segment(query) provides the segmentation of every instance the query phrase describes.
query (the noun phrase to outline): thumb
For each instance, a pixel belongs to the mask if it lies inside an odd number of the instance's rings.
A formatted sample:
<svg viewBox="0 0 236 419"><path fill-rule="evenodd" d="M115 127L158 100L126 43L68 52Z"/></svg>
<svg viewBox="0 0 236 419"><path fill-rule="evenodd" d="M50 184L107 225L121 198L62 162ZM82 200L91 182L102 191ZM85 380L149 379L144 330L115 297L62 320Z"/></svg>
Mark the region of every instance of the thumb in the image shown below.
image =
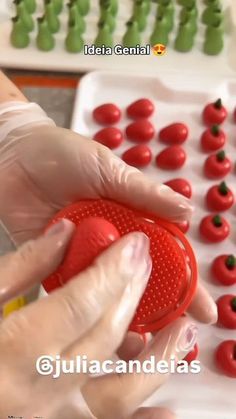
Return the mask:
<svg viewBox="0 0 236 419"><path fill-rule="evenodd" d="M51 227L44 235L37 239L24 243L17 251L7 254L0 258L0 305L15 297L20 294L24 293L30 289L35 284L40 282L57 268L63 258L66 248L74 230L74 224L68 220L64 219Z"/></svg>

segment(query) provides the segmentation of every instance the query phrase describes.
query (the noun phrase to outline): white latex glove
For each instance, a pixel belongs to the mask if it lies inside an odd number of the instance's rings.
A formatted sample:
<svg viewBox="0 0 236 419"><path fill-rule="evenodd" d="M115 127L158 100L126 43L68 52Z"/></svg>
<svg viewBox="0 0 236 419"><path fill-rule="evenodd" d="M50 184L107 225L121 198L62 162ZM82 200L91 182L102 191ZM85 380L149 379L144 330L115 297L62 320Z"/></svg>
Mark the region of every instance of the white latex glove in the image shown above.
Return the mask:
<svg viewBox="0 0 236 419"><path fill-rule="evenodd" d="M0 179L4 178L0 191L0 217L18 244L39 234L56 211L74 201L80 199L104 197L132 205L134 207L147 210L176 222L191 218L192 208L187 198L172 191L169 187L150 181L138 170L127 165L113 154L109 149L93 141L84 138L68 130L56 127L52 122L37 105L24 103L11 103L0 106Z"/></svg>
<svg viewBox="0 0 236 419"><path fill-rule="evenodd" d="M36 237L40 234L50 218L61 208L76 200L101 197L110 198L150 212L173 221L181 221L191 218L192 208L188 200L167 187L150 181L138 170L128 166L112 154L110 150L90 140L85 139L70 131L58 128L54 124L37 105L11 102L0 106L0 178L5 180L1 183L0 194L0 217L17 244ZM205 322L214 322L216 318L216 310L214 302L203 288L200 286L189 311L199 320ZM164 351L167 357L178 352L180 359L183 355L179 348L178 343L180 336L185 335L189 320L181 318L173 327L161 332L160 338L164 333L168 350ZM93 383L88 382L82 391L92 409L98 417L104 418L99 401L95 403ZM160 382L149 379L146 393L130 388L131 396L137 394L136 403L140 403L145 397L153 392ZM10 281L4 283L0 293L4 301L16 294L15 283L15 274ZM34 277L39 281L46 276L45 270L43 275L29 275L23 280L25 290L34 283ZM130 407L124 406L121 411L129 415L133 413L137 406L131 399ZM27 325L24 315L28 312L31 319L33 309L38 304L47 304L39 302L23 310L23 323ZM108 390L109 399L115 396L109 392L108 381L99 383L99 391L104 388L104 396ZM14 314L17 325L14 329L15 332L24 330ZM153 411L148 409L137 413L151 417ZM59 329L52 333L52 341L61 333ZM53 304L48 303L48 313L54 313ZM121 381L115 378L113 384L115 390ZM51 314L42 317L47 325ZM31 340L31 333L19 333ZM140 340L133 353L140 352ZM50 302L52 297L66 291L62 289L48 299ZM159 411L159 419L163 418L166 413ZM115 419L117 413L115 405L112 418ZM37 265L41 260L41 256L37 256ZM118 347L122 341L121 337L119 343L113 344ZM152 350L157 351L154 341ZM78 407L75 407L75 418L77 414ZM127 343L124 348L127 356ZM17 287L17 293L23 291ZM124 388L130 385L124 382ZM47 340L44 335L42 342ZM90 302L92 311L94 305ZM141 384L137 378L138 387ZM118 407L122 401L118 400ZM158 352L159 356L165 355ZM167 342L171 342L170 347Z"/></svg>
<svg viewBox="0 0 236 419"><path fill-rule="evenodd" d="M96 378L83 374L65 374L54 380L49 376L41 376L36 370L36 360L43 355L55 356L60 355L62 359L73 360L79 355L86 355L89 360L103 361L111 358L121 343L149 278L152 266L149 254L149 239L142 233L131 233L121 238L100 255L90 267L77 276L63 287L46 298L33 303L10 316L0 324L0 418L6 418L11 415L28 419L38 416L48 419L75 419L92 418L107 419L148 418L171 419L175 417L166 410L157 408L137 409L139 405L159 387L166 379L166 375L146 374L111 374ZM23 293L29 284L37 283L52 272L61 261L75 226L67 220L63 220L47 231L46 235L26 243L16 251L0 258L0 305L19 292ZM142 361L156 355L156 362L160 359L168 361L173 355L178 360L182 359L192 348L196 340L196 328L192 322L186 318L182 318L158 333L154 339L137 358ZM15 285L16 277L18 281L17 289Z"/></svg>
<svg viewBox="0 0 236 419"><path fill-rule="evenodd" d="M146 210L174 222L179 222L190 219L193 209L188 199L172 190L166 186L150 180L138 170L129 166L117 157L107 148L91 140L85 138L68 130L56 127L54 123L38 105L21 102L10 102L0 105L0 179L4 179L0 188L0 218L17 244L38 236L47 224L49 220L57 211L76 200L101 197L110 198L119 202L128 204L136 208ZM213 324L217 318L217 312L215 304L210 296L200 285L190 309L193 315L200 321Z"/></svg>

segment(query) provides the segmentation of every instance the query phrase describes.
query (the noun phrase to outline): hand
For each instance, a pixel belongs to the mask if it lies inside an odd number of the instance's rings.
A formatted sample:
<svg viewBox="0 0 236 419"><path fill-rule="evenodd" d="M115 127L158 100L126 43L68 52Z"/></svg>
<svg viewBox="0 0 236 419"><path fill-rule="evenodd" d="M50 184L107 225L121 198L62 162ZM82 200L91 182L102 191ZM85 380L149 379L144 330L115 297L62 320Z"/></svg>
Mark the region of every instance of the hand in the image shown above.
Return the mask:
<svg viewBox="0 0 236 419"><path fill-rule="evenodd" d="M139 209L143 209L175 222L180 222L190 218L193 210L188 199L172 190L168 187L146 178L140 171L127 165L113 154L109 149L95 142L82 137L68 130L57 128L38 106L22 102L5 104L0 107L0 178L5 180L1 183L0 194L0 217L17 244L38 236L47 224L50 218L59 210L75 200L104 197L128 204ZM198 291L189 310L197 320L208 323L214 323L217 318L217 311L215 303L203 287L199 285Z"/></svg>
<svg viewBox="0 0 236 419"><path fill-rule="evenodd" d="M0 417L4 418L12 414L28 419L38 415L48 419L65 418L75 419L92 417L90 411L99 419L126 419L130 416L141 419L157 417L161 419L174 418L171 414L161 409L135 409L164 382L164 375L125 374L120 376L112 374L94 379L86 374L65 374L54 380L49 376L42 376L36 370L36 360L44 354L51 356L60 355L63 360L73 360L78 355L86 355L89 360L103 361L111 358L123 340L124 335L147 283L152 267L149 251L149 239L142 233L132 233L123 237L100 255L94 264L63 287L46 298L40 300L12 314L0 324L0 400L5 400L0 405ZM16 251L0 258L0 305L19 292L24 293L27 288L51 273L61 261L75 227L69 220L63 220L47 231L46 235L26 243ZM169 360L172 355L181 360L194 345L196 338L196 327L186 318L182 318L161 332L139 356L140 361L147 359L153 354L159 359Z"/></svg>
<svg viewBox="0 0 236 419"><path fill-rule="evenodd" d="M0 217L18 245L19 244L40 234L51 217L61 208L76 200L102 197L111 199L153 212L172 221L182 221L191 217L192 207L186 198L174 192L168 187L149 180L138 170L127 165L113 154L109 149L95 142L82 137L68 130L56 127L52 121L48 119L41 109L35 105L22 103L17 105L5 105L5 111L2 115L0 106L0 178L4 178L0 191ZM9 111L13 108L18 110Z"/></svg>
<svg viewBox="0 0 236 419"><path fill-rule="evenodd" d="M114 155L106 148L67 130L57 128L37 106L22 104L4 105L5 112L0 108L0 156L0 176L4 177L4 182L0 191L0 216L9 231L17 244L36 237L40 234L50 218L61 208L78 199L105 197L129 204L137 208L146 210L173 221L181 221L191 218L192 208L188 200L165 186L149 180L137 170L128 166ZM217 317L215 304L205 289L200 285L189 311L197 320L207 323L214 323ZM143 347L139 338L132 336L135 343L130 351L130 336L126 336L119 351L126 359L137 355ZM89 381L83 391L86 399L93 404L94 388ZM180 319L174 326L177 334L184 330L189 319ZM149 379L148 391L152 392L158 383ZM161 332L168 341L171 327ZM137 394L137 403L143 401L144 397L141 390ZM153 413L149 409L138 413L148 417ZM175 353L178 336L171 346L171 353ZM101 408L98 403L93 409L100 412ZM104 383L100 382L98 389L102 389ZM152 351L157 349L155 342ZM115 380L118 386L121 380ZM164 413L160 410L160 419ZM13 106L15 111L9 111ZM107 380L104 389L109 384ZM126 407L123 412L128 412Z"/></svg>

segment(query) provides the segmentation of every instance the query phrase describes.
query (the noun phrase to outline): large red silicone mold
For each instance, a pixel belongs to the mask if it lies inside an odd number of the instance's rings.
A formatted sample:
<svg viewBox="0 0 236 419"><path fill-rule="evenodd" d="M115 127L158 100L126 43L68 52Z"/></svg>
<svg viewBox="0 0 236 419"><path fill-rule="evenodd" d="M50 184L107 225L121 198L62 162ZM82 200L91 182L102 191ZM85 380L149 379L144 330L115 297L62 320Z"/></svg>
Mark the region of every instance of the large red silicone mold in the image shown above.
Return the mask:
<svg viewBox="0 0 236 419"><path fill-rule="evenodd" d="M152 332L162 328L182 315L186 310L190 304L195 293L197 282L197 265L193 251L188 241L181 231L174 225L169 222L159 219L153 215L138 211L112 201L103 199L99 200L91 200L81 201L71 205L59 212L50 223L48 227L62 218L67 218L79 226L82 221L89 217L101 217L114 225L121 236L134 231L143 231L150 239L150 254L152 258L153 266L149 281L131 324L129 329L141 333ZM59 287L63 286L68 280L63 277L63 271L65 267L62 263L58 269L49 277L43 281L43 285L46 291L50 292Z"/></svg>

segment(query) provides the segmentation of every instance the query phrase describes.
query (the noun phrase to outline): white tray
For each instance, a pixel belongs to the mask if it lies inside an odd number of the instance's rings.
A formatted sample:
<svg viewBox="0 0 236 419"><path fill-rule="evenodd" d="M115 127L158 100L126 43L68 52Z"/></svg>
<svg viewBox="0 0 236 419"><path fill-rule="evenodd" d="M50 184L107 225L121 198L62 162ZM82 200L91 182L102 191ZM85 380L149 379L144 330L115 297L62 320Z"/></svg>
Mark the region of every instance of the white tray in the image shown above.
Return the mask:
<svg viewBox="0 0 236 419"><path fill-rule="evenodd" d="M158 57L153 55L147 56L89 56L82 54L72 54L65 51L64 45L67 17L66 5L61 16L62 28L60 33L56 35L56 46L54 50L47 53L37 50L35 43L35 32L31 37L31 45L23 50L19 50L11 46L9 39L11 28L10 18L15 14L11 0L0 0L0 66L8 68L18 68L38 70L45 70L79 72L91 70L110 70L114 69L135 74L165 74L165 70L180 71L193 74L228 76L235 74L236 68L236 0L222 0L226 13L226 30L224 51L218 56L212 57L205 55L202 51L204 36L204 28L202 24L196 39L196 45L190 53L179 53L173 50L173 46L176 30L172 33L167 52L164 56ZM125 23L131 15L132 5L132 0L120 0L117 28L115 34L115 43L120 43L125 29ZM91 0L92 7L90 13L87 17L87 28L85 36L86 43L90 45L94 40L97 32L98 10L98 0ZM157 5L153 4L149 19L148 28L143 36L143 42L148 43L153 26ZM42 14L42 0L38 0L38 8L34 18ZM198 1L200 15L204 7L203 1ZM180 6L176 6L176 17L179 13ZM176 27L180 19L176 18Z"/></svg>
<svg viewBox="0 0 236 419"><path fill-rule="evenodd" d="M201 133L204 129L200 117L204 105L210 101L221 97L229 110L233 110L236 104L236 81L232 79L221 83L216 80L182 80L166 74L164 83L159 78L149 77L140 77L128 75L119 75L115 73L95 72L84 77L80 83L75 104L72 125L73 130L89 137L101 128L94 123L91 115L92 111L97 105L107 102L114 102L124 110L127 105L134 100L143 97L148 97L156 103L156 112L152 119L158 131L171 122L180 121L186 122L190 128L190 137L184 146L188 157L186 165L180 171L168 172L158 169L154 164L145 169L145 173L158 182L163 182L176 177L184 177L190 180L193 188L193 200L196 210L188 236L196 252L203 284L209 289L214 299L225 293L236 293L236 287L222 287L213 283L208 273L209 264L215 256L224 253L235 253L236 226L235 219L235 207L226 213L226 218L230 221L232 229L230 238L220 244L206 244L199 238L198 229L201 218L207 214L203 199L207 190L214 182L207 180L202 174L202 165L206 156L199 148L199 140ZM221 340L236 338L236 332L212 326L199 325L200 330L199 335L200 357L202 372L197 375L181 375L171 376L169 382L153 396L150 403L167 405L175 410L181 419L236 419L236 380L228 378L220 374L214 366L213 357L214 349ZM229 137L226 149L231 158L235 157L236 146L235 139L236 126L229 117L228 122L223 125ZM160 142L153 140L150 144L155 156L163 147ZM236 194L235 179L235 173L227 176L227 182ZM126 140L115 154L121 155L123 151L133 145ZM129 123L125 116L119 126L123 128Z"/></svg>

